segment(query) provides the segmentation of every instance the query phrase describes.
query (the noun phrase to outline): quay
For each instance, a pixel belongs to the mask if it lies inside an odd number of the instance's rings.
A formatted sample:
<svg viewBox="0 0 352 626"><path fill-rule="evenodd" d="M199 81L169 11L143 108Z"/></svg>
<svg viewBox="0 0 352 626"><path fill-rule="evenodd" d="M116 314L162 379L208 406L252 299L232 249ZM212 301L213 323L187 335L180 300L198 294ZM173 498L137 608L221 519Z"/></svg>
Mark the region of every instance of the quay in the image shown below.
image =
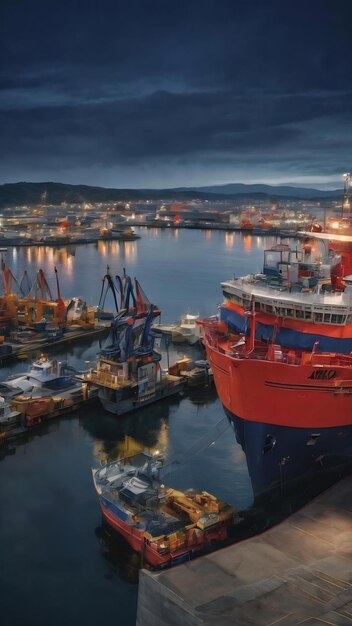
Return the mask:
<svg viewBox="0 0 352 626"><path fill-rule="evenodd" d="M25 358L39 351L46 351L49 349L54 348L82 340L90 339L94 339L108 334L110 330L110 326L106 326L102 325L91 329L83 329L79 327L71 327L66 329L64 335L58 339L53 341L47 342L44 340L35 340L17 344L14 342L5 341L0 345L11 347L12 351L7 354L1 354L0 358L1 362L16 358L20 359Z"/></svg>
<svg viewBox="0 0 352 626"><path fill-rule="evenodd" d="M157 573L140 570L137 616L137 626L297 626L301 624L308 626L352 626L352 476L337 483L278 525L261 534L174 568Z"/></svg>

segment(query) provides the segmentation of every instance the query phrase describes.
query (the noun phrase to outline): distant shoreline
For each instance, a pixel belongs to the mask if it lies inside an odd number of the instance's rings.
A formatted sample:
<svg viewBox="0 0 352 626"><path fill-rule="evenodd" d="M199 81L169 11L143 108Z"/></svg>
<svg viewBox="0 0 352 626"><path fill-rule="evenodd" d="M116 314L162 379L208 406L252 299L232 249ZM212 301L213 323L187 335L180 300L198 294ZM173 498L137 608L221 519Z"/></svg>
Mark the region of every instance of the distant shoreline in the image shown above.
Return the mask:
<svg viewBox="0 0 352 626"><path fill-rule="evenodd" d="M258 228L248 229L229 224L216 223L210 224L198 224L176 225L172 223L159 224L139 222L133 226L145 228L156 228L161 230L170 229L174 230L178 229L191 230L214 230L232 232L240 232L247 235L264 236L274 236L297 237L298 231L275 228L263 229ZM37 247L42 246L57 247L71 245L79 245L95 243L100 241L105 242L113 241L132 242L139 240L141 236L131 237L111 237L92 237L86 238L82 237L69 239L70 238L60 238L48 241L34 241L10 239L0 239L0 247Z"/></svg>

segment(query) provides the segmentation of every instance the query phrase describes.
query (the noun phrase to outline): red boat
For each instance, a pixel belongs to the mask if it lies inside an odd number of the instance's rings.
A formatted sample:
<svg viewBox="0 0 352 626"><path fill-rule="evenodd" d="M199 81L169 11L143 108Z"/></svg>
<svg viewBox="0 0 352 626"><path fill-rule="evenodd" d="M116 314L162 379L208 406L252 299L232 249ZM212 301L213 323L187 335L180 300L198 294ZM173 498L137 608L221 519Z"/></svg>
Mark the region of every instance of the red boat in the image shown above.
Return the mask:
<svg viewBox="0 0 352 626"><path fill-rule="evenodd" d="M193 490L182 492L163 485L159 479L160 461L145 453L141 453L121 459L92 472L96 491L97 491L104 520L126 539L134 550L141 553L143 561L156 568L166 567L189 560L199 553L206 552L214 545L226 541L234 524L235 509L206 492L197 492Z"/></svg>
<svg viewBox="0 0 352 626"><path fill-rule="evenodd" d="M342 354L317 352L317 342L311 352L283 348L275 343L263 344L255 341L255 312L253 303L251 316L251 333L248 339L229 334L228 328L224 323L213 319L203 320L204 342L218 392L226 413L234 424L237 439L244 449L255 496L291 481L299 480L308 474L334 467L352 459L352 356Z"/></svg>

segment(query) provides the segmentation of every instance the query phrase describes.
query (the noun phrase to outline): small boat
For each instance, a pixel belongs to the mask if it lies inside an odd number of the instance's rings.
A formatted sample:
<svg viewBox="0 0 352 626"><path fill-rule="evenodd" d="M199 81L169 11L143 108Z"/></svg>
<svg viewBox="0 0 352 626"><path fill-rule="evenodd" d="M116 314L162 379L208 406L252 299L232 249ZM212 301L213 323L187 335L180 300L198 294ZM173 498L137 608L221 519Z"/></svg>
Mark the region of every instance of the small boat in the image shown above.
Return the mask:
<svg viewBox="0 0 352 626"><path fill-rule="evenodd" d="M163 464L160 458L144 453L138 454L122 458L99 469L92 469L93 478L104 520L125 538L132 548L141 554L143 562L155 568L162 568L183 562L222 544L230 537L234 529L237 516L234 508L205 491L190 490L183 492L161 484L160 475Z"/></svg>
<svg viewBox="0 0 352 626"><path fill-rule="evenodd" d="M173 343L182 343L186 342L192 345L196 344L201 338L201 327L196 323L199 318L199 315L194 315L187 313L181 317L180 322L173 324L153 324L153 330L165 335L169 337Z"/></svg>
<svg viewBox="0 0 352 626"><path fill-rule="evenodd" d="M46 389L49 396L50 392L74 387L77 383L72 374L68 375L64 374L65 363L50 359L45 355L41 355L37 360L32 363L28 371L19 374L15 374L8 377L5 382L9 386L15 388L20 388L23 392L28 393L35 389Z"/></svg>

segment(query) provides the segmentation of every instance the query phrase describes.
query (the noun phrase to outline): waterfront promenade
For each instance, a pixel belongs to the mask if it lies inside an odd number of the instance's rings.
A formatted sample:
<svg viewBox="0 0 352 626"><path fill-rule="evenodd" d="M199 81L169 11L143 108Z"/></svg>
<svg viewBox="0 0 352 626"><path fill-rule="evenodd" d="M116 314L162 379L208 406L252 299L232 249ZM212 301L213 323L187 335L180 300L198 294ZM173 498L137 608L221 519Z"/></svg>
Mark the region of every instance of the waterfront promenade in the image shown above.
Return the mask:
<svg viewBox="0 0 352 626"><path fill-rule="evenodd" d="M161 573L153 573L141 570L138 600L137 626L296 626L300 624L307 626L352 626L352 477L348 477L335 485L281 523L260 535Z"/></svg>

